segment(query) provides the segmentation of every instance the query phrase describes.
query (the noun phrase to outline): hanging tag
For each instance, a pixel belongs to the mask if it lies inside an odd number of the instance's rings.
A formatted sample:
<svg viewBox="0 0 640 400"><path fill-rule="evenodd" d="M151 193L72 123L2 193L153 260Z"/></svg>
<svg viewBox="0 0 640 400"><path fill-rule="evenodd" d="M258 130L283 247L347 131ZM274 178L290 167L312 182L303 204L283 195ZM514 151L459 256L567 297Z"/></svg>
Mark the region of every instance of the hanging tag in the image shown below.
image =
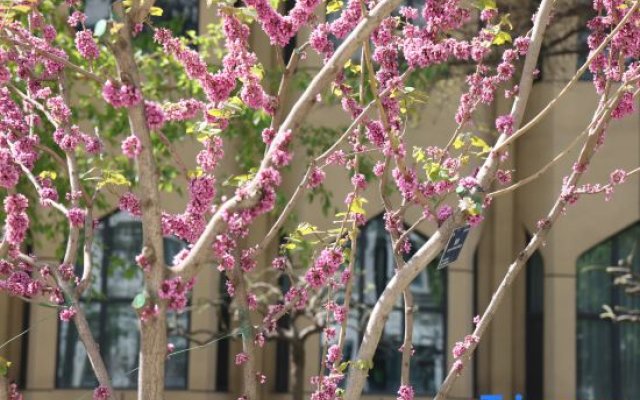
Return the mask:
<svg viewBox="0 0 640 400"><path fill-rule="evenodd" d="M443 269L451 263L455 262L459 256L471 226L466 225L466 226L458 228L454 231L449 240L444 250L441 258L438 265L438 269Z"/></svg>

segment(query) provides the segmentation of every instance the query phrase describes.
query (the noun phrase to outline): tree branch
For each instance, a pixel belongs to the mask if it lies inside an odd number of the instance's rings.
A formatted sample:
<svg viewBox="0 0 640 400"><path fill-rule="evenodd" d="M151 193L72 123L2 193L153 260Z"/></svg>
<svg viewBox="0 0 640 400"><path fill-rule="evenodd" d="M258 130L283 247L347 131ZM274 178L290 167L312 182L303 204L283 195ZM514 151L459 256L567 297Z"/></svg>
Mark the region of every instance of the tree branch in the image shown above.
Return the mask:
<svg viewBox="0 0 640 400"><path fill-rule="evenodd" d="M462 225L464 218L460 209L445 222L417 252L406 265L393 276L375 305L368 322L358 354L360 360L372 360L382 333L383 325L378 321L385 321L392 309L397 298L415 278L440 252L454 229ZM514 127L518 127L521 121L532 86L533 72L536 66L544 34L552 7L553 0L543 0L537 13L529 48L524 65L520 83L520 92L514 103L511 114L514 120ZM367 375L367 371L357 368L351 367L345 396L345 400L354 400L360 397ZM493 152L486 159L477 176L480 186L486 191L495 175L499 160ZM498 139L498 144L506 140L507 136L503 134Z"/></svg>

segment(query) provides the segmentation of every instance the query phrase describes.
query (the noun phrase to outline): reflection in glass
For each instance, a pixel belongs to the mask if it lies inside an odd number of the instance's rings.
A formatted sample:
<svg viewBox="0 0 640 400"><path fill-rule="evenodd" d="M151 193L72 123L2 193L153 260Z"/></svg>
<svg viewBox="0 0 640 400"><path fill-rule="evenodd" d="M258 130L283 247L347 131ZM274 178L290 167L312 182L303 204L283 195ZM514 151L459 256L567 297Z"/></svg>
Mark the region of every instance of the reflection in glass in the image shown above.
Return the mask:
<svg viewBox="0 0 640 400"><path fill-rule="evenodd" d="M633 254L631 266L635 273L640 273L640 223L637 223L592 248L579 257L577 264L577 376L577 400L634 400L640 398L640 327L636 324L625 322L616 323L599 318L603 305L640 308L640 296L625 294L622 289L612 284L612 277L605 271L608 266L617 265L623 260Z"/></svg>
<svg viewBox="0 0 640 400"><path fill-rule="evenodd" d="M429 265L414 281L411 286L415 304L413 342L415 354L411 361L412 365L411 382L417 394L434 394L442 381L445 364L445 331L445 270L438 271L435 265ZM365 309L371 309L389 280L395 273L395 264L390 239L384 227L384 219L380 216L369 221L360 234L354 279L353 302L360 303L363 307L352 308L349 314L347 337L344 354L346 358L355 359L361 337L367 322ZM400 384L401 348L404 332L404 316L402 298L391 313L385 327L383 335L373 361L375 367L370 371L365 390L370 393L396 393ZM413 250L404 257L409 258L427 240L416 233L410 235Z"/></svg>
<svg viewBox="0 0 640 400"><path fill-rule="evenodd" d="M91 290L82 297L82 306L86 313L91 329L100 348L115 388L135 388L137 382L138 352L140 344L137 315L131 306L132 299L142 288L142 274L135 262L135 256L141 252L142 244L142 227L140 221L124 213L117 212L102 220L96 229L93 250L94 273ZM68 388L92 388L97 384L82 344L78 339L77 332L73 323L60 323L58 341L57 387ZM186 388L188 352L171 357L166 364L166 387L171 388ZM185 245L175 238L165 238L165 260L171 260ZM172 328L181 327L181 331L187 331L189 319L187 314L169 313L168 318L171 323ZM169 331L169 341L175 345L176 350L185 349L188 344L186 338L170 335L175 329Z"/></svg>

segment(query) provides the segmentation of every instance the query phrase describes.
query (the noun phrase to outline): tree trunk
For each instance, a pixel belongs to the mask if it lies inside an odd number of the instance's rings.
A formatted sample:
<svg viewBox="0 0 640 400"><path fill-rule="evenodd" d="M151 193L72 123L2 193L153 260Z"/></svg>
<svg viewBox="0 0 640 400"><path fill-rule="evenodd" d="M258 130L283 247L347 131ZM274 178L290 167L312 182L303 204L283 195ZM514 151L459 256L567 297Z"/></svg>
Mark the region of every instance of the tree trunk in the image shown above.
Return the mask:
<svg viewBox="0 0 640 400"><path fill-rule="evenodd" d="M165 361L167 356L166 314L165 307L162 307L157 317L140 324L141 334L141 342L139 359L140 366L138 378L138 400L155 399L160 400L164 398Z"/></svg>
<svg viewBox="0 0 640 400"><path fill-rule="evenodd" d="M291 387L293 400L304 400L304 386L305 358L304 341L296 340L291 341L292 357L292 369L291 376L292 380Z"/></svg>
<svg viewBox="0 0 640 400"><path fill-rule="evenodd" d="M0 375L0 400L8 400L8 396L9 386L8 379L4 376Z"/></svg>
<svg viewBox="0 0 640 400"><path fill-rule="evenodd" d="M148 297L148 302L159 306L159 314L140 325L141 341L138 382L138 400L164 400L165 361L167 353L166 318L166 306L157 294L167 274L164 258L164 249L161 222L161 209L159 203L158 181L157 170L150 133L147 124L143 101L127 108L131 132L141 141L142 149L136 161L138 173L140 202L142 211L143 239L143 251L150 255L151 266L144 274L145 292ZM122 2L116 2L113 7L114 13L122 24L116 32L112 48L117 64L119 77L123 82L141 89L141 82L131 42L131 33L132 25L140 20L131 21L132 15L140 16L141 9L149 10L146 6L141 8L141 2L133 2L131 14L125 14ZM153 0L145 2L153 4Z"/></svg>

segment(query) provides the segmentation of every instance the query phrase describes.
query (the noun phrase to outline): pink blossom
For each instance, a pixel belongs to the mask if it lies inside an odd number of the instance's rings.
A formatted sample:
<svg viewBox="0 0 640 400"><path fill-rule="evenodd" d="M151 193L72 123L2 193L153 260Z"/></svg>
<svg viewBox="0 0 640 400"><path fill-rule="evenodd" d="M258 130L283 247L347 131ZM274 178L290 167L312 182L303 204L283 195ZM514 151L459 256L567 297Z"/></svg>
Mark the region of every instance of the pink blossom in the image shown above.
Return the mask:
<svg viewBox="0 0 640 400"><path fill-rule="evenodd" d="M71 27L75 27L80 24L84 24L86 20L86 16L85 14L81 12L76 10L71 14L67 20L67 22Z"/></svg>
<svg viewBox="0 0 640 400"><path fill-rule="evenodd" d="M249 355L244 352L241 352L235 355L235 365L241 365L248 361L249 357Z"/></svg>
<svg viewBox="0 0 640 400"><path fill-rule="evenodd" d="M105 101L115 107L130 107L136 105L142 100L142 94L139 88L125 84L116 85L110 80L108 80L103 87L102 94Z"/></svg>
<svg viewBox="0 0 640 400"><path fill-rule="evenodd" d="M103 386L99 386L94 390L93 395L93 400L108 400L111 395L111 394L108 388Z"/></svg>
<svg viewBox="0 0 640 400"><path fill-rule="evenodd" d="M512 134L513 132L513 122L514 124L513 117L509 114L505 115L503 115L498 117L496 120L496 127L499 133L504 134L508 136Z"/></svg>
<svg viewBox="0 0 640 400"><path fill-rule="evenodd" d="M397 393L398 393L398 395L397 400L413 400L414 398L414 390L412 386L408 385L401 385Z"/></svg>
<svg viewBox="0 0 640 400"><path fill-rule="evenodd" d="M134 135L130 135L122 141L121 147L123 154L129 158L133 159L138 157L141 153L142 149L142 145L138 137Z"/></svg>
<svg viewBox="0 0 640 400"><path fill-rule="evenodd" d="M325 179L326 175L324 171L316 167L314 167L311 172L307 185L308 188L315 188L321 185Z"/></svg>
<svg viewBox="0 0 640 400"><path fill-rule="evenodd" d="M71 225L71 226L78 227L82 227L84 224L86 215L86 211L85 210L80 208L75 207L70 209L69 209L67 213L67 216Z"/></svg>
<svg viewBox="0 0 640 400"><path fill-rule="evenodd" d="M464 366L463 362L459 359L453 363L452 369L455 371L457 375L459 375L461 374L464 367Z"/></svg>
<svg viewBox="0 0 640 400"><path fill-rule="evenodd" d="M447 205L442 205L437 211L437 218L439 222L442 222L447 219L453 214L453 210L451 206Z"/></svg>
<svg viewBox="0 0 640 400"><path fill-rule="evenodd" d="M158 291L158 297L168 302L167 307L172 310L181 311L186 307L188 301L187 297L195 283L194 278L184 283L182 277L179 276L174 278L165 280L161 285Z"/></svg>
<svg viewBox="0 0 640 400"><path fill-rule="evenodd" d="M335 345L330 346L328 350L327 357L327 362L333 364L340 361L342 358L342 352L340 348L337 344L333 344Z"/></svg>
<svg viewBox="0 0 640 400"><path fill-rule="evenodd" d="M138 217L142 215L141 209L140 207L140 203L136 195L130 192L125 192L121 197L118 205L120 210L125 211L129 213L134 216Z"/></svg>
<svg viewBox="0 0 640 400"><path fill-rule="evenodd" d="M23 194L14 194L5 197L4 204L4 209L7 214L6 221L5 239L10 245L18 246L25 240L27 231L29 226L29 218L25 211L28 206L28 200Z"/></svg>
<svg viewBox="0 0 640 400"><path fill-rule="evenodd" d="M64 322L68 322L75 316L77 312L75 308L73 307L68 307L60 311L59 316L60 320Z"/></svg>
<svg viewBox="0 0 640 400"><path fill-rule="evenodd" d="M165 120L164 112L162 108L158 103L150 101L145 101L145 113L146 117L147 125L150 130L156 130L160 129L164 126Z"/></svg>
<svg viewBox="0 0 640 400"><path fill-rule="evenodd" d="M75 44L77 49L82 57L88 60L94 60L98 58L100 54L100 52L97 44L93 38L93 31L86 29L77 32L75 38Z"/></svg>
<svg viewBox="0 0 640 400"><path fill-rule="evenodd" d="M248 293L250 294L247 294L247 305L250 310L256 310L258 306L257 299L256 295L252 293Z"/></svg>
<svg viewBox="0 0 640 400"><path fill-rule="evenodd" d="M385 166L384 162L379 161L379 162L376 163L373 168L373 172L375 176L380 177L383 175Z"/></svg>
<svg viewBox="0 0 640 400"><path fill-rule="evenodd" d="M617 169L611 173L610 176L610 180L609 180L611 185L616 185L624 183L626 179L627 174L624 170L620 169Z"/></svg>

